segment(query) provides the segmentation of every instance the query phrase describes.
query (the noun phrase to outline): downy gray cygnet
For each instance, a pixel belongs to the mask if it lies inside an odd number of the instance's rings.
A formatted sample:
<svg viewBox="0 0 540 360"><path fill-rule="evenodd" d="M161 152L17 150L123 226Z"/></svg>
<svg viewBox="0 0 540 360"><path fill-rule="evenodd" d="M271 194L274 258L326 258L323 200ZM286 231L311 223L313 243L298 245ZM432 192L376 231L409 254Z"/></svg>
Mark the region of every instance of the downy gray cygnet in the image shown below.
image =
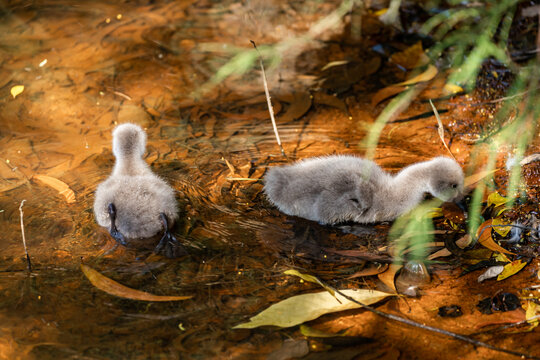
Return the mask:
<svg viewBox="0 0 540 360"><path fill-rule="evenodd" d="M265 177L264 190L268 198L278 209L286 214L297 216L325 224L332 224L349 221L368 223L393 220L420 204L426 192L445 201L456 199L462 193L464 178L462 169L456 161L447 157L438 157L408 166L395 175L388 174L372 161L349 155L334 155L330 156L304 159L293 164L271 168Z"/></svg>
<svg viewBox="0 0 540 360"><path fill-rule="evenodd" d="M129 123L117 125L113 132L113 153L116 160L111 176L98 186L95 194L94 211L96 220L98 224L109 229L111 235L119 244L127 245L126 239L147 238L153 237L161 231L165 232L155 250L156 253L164 250L166 257L175 257L186 253L183 248L169 231L173 224L178 218L178 210L173 189L154 173L143 159L146 145L146 134L140 126Z"/></svg>

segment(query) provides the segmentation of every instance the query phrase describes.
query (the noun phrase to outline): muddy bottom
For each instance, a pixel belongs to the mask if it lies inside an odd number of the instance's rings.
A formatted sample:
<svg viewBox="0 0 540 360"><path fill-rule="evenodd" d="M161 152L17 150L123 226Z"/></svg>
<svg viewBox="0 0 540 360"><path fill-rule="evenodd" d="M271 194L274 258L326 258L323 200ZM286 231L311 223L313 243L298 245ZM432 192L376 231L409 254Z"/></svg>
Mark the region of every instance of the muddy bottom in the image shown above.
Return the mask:
<svg viewBox="0 0 540 360"><path fill-rule="evenodd" d="M363 21L364 40L341 46L329 38L302 49L302 55L270 71L270 85L286 158L280 154L269 119L259 71L225 81L203 94L200 90L229 56L228 44L249 49L251 38L261 45L301 33L336 8L338 3L281 4L268 2L214 4L208 1L149 2L113 5L102 2L47 1L37 4L16 1L0 7L0 123L0 225L3 230L0 251L0 359L142 359L187 358L282 359L298 357L309 359L487 359L512 357L390 321L360 309L322 317L308 325L334 333L342 331L368 339L338 345L305 339L297 328L236 330L230 328L278 301L319 287L282 274L292 268L316 275L337 287L383 289L376 276L346 279L371 263L365 260L342 256L335 251L356 249L376 255L381 264L390 258L387 252L389 224L326 226L281 214L262 195L262 179L268 167L304 158L335 153L365 154L364 136L384 105L372 104L372 93L405 74L377 74L378 66L357 51L368 49L388 34L371 21ZM175 188L181 216L173 231L190 255L173 260L151 253L156 241L116 247L107 230L96 225L92 209L95 189L112 171L111 130L120 122L139 123L148 133L146 160L153 170ZM430 266L432 281L423 289L421 298L394 297L377 308L381 310L462 334L478 333L484 325L525 319L523 310L484 316L475 307L478 301L499 291L517 292L537 281L538 260L504 283L488 282L478 285L476 273L459 277L460 261L452 260ZM447 153L437 134L435 118L418 116L429 109L419 100L383 130L373 159L391 173L409 164ZM144 302L114 297L94 287L79 270L82 262L126 286L159 295L193 295L192 299L179 302ZM450 147L463 166L469 161L471 146L462 130L468 100L457 98L442 116L452 138ZM349 55L374 68L348 81L346 77L321 89L314 82L325 64ZM476 335L476 339L504 348L540 356L538 330L512 334L498 332ZM437 316L438 307L459 303L465 315L451 320ZM33 268L28 274L22 241L20 204L24 200L24 233ZM10 91L17 84L25 87L15 98Z"/></svg>

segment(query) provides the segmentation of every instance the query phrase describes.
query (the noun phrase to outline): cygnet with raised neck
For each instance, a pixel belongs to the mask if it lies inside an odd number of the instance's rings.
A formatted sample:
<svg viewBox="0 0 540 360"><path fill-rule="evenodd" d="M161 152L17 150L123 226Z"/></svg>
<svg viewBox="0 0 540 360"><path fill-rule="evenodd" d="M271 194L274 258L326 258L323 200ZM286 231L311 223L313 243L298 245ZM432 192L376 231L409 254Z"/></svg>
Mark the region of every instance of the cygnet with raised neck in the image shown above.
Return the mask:
<svg viewBox="0 0 540 360"><path fill-rule="evenodd" d="M393 220L417 206L427 193L446 201L457 199L463 191L464 176L460 165L453 159L446 157L438 157L406 167L395 175L388 174L372 161L349 155L335 155L330 156L304 159L293 164L270 168L265 178L264 191L272 204L285 214L297 216L325 224L333 224L349 221L360 223L369 223Z"/></svg>
<svg viewBox="0 0 540 360"><path fill-rule="evenodd" d="M117 126L113 132L113 153L116 160L111 176L98 186L95 194L94 211L96 220L98 224L109 229L111 236L120 244L127 245L126 239L150 238L164 230L164 234L155 250L156 253L163 250L167 257L174 257L182 255L186 252L169 230L178 218L178 210L173 189L163 180L154 174L143 158L146 145L146 134L140 126L128 122Z"/></svg>

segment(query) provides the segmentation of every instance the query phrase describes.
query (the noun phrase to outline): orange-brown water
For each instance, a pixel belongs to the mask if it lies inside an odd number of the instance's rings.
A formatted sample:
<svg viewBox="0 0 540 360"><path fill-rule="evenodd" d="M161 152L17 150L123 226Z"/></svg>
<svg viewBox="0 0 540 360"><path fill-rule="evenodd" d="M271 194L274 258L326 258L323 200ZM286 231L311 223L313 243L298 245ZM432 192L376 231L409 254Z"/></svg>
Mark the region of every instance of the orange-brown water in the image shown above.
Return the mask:
<svg viewBox="0 0 540 360"><path fill-rule="evenodd" d="M281 331L229 329L270 304L316 286L303 284L280 273L286 268L299 267L315 272L327 280L344 278L363 264L341 264L338 257L322 257L322 248L376 250L385 244L388 225L356 228L359 236L279 214L261 195L261 179L267 167L310 156L337 153L364 153L360 143L380 108L370 107L370 93L375 90L372 80L360 80L354 85L356 93L343 96L333 107L316 96L311 99L313 70L339 58L331 41L304 49L308 55L283 64L281 70L271 72L271 87L278 116L279 132L289 159L282 158L268 118L259 71L254 71L218 86L194 99L193 95L227 58L227 44L248 48L250 38L263 43L298 34L335 8L335 4L315 2L299 5L264 2L215 4L204 1L193 1L110 4L106 2L45 1L36 3L16 2L0 5L0 225L2 229L0 252L0 359L30 359L263 358L281 348L285 338L302 339L296 328ZM174 231L191 255L181 259L165 259L139 247L113 249L114 240L94 222L92 210L94 189L112 170L111 131L116 124L129 121L142 125L148 131L147 163L177 190L182 216ZM439 358L493 358L500 355L386 321L361 311L350 311L344 317L328 316L315 323L336 332L350 327L355 334L375 338L375 343L336 348L346 355L318 354L320 348L311 347L311 357L386 358L430 358L434 351L441 351ZM492 284L479 288L474 277L457 278L457 272L448 268L438 271L426 296L419 300L393 299L381 309L462 333L473 332L475 326L462 318L440 321L433 309L451 302L466 303L466 315L477 323L494 321L475 312L474 303L500 289ZM433 118L388 125L381 137L374 160L390 171L444 153ZM194 295L193 300L165 303L147 303L113 297L93 287L78 268L81 261L129 287L164 295ZM497 345L539 355L534 333L482 338ZM74 203L39 179L39 174L63 181L75 192ZM22 242L19 206L24 198L24 229L34 270L28 275ZM469 146L455 137L452 148L461 164L469 159ZM534 263L509 286L516 291L530 283ZM301 108L306 101L314 104L298 119L285 115L288 108ZM428 111L423 103L415 103L401 118ZM353 281L346 286L376 287L374 279ZM24 85L24 91L14 99L9 90L16 85ZM450 124L460 113L456 109L444 119ZM363 32L369 35L376 32L368 21ZM342 51L354 53L354 46ZM347 103L350 115L342 110Z"/></svg>

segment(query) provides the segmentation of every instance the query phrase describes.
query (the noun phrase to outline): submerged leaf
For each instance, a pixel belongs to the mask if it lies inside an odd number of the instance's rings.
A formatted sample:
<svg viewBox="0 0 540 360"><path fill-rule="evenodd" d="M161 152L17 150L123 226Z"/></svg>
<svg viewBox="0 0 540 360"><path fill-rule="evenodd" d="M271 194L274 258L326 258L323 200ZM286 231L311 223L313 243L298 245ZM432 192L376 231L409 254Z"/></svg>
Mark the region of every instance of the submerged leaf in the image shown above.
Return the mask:
<svg viewBox="0 0 540 360"><path fill-rule="evenodd" d="M406 86L401 86L391 85L380 90L372 97L371 104L374 107L383 101L408 89L407 88Z"/></svg>
<svg viewBox="0 0 540 360"><path fill-rule="evenodd" d="M457 85L449 83L448 83L444 85L443 90L443 94L449 96L447 95L452 95L460 93L464 91L463 88Z"/></svg>
<svg viewBox="0 0 540 360"><path fill-rule="evenodd" d="M32 178L56 190L65 197L67 203L71 203L75 202L75 194L71 188L67 184L62 181L55 178L44 175L34 175Z"/></svg>
<svg viewBox="0 0 540 360"><path fill-rule="evenodd" d="M484 222L478 229L477 235L478 241L481 245L491 250L507 254L515 254L503 248L494 241L491 234L491 229L492 221L491 219Z"/></svg>
<svg viewBox="0 0 540 360"><path fill-rule="evenodd" d="M528 263L527 261L520 260L516 260L512 262L505 265L503 271L498 275L497 280L500 281L505 279L517 273L523 269Z"/></svg>
<svg viewBox="0 0 540 360"><path fill-rule="evenodd" d="M13 98L15 98L23 92L25 87L23 86L25 85L15 85L17 86L13 86L10 91Z"/></svg>
<svg viewBox="0 0 540 360"><path fill-rule="evenodd" d="M429 63L429 57L426 55L422 46L422 42L418 41L417 43L411 46L400 52L395 53L390 57L390 61L408 70L413 69L417 67L425 65Z"/></svg>
<svg viewBox="0 0 540 360"><path fill-rule="evenodd" d="M437 68L433 65L430 64L426 70L422 73L412 78L394 85L395 86L406 86L416 84L422 82L426 82L431 80L436 76L438 72Z"/></svg>
<svg viewBox="0 0 540 360"><path fill-rule="evenodd" d="M146 292L133 289L125 286L103 275L97 271L86 265L81 264L81 269L84 274L95 287L111 295L134 300L147 301L176 301L189 299L194 296L162 296L151 294Z"/></svg>
<svg viewBox="0 0 540 360"><path fill-rule="evenodd" d="M528 301L527 303L526 316L527 321L531 324L533 328L539 325L539 320L536 314L540 314L540 305L539 305L532 301Z"/></svg>
<svg viewBox="0 0 540 360"><path fill-rule="evenodd" d="M289 327L301 324L307 321L315 319L325 314L352 309L361 308L362 306L354 302L348 300L339 294L334 297L325 291L294 296L272 305L268 308L250 319L250 321L233 327L234 329L247 328L255 328L261 326L268 326ZM393 294L373 290L359 289L339 290L346 295L366 305L375 303Z"/></svg>

